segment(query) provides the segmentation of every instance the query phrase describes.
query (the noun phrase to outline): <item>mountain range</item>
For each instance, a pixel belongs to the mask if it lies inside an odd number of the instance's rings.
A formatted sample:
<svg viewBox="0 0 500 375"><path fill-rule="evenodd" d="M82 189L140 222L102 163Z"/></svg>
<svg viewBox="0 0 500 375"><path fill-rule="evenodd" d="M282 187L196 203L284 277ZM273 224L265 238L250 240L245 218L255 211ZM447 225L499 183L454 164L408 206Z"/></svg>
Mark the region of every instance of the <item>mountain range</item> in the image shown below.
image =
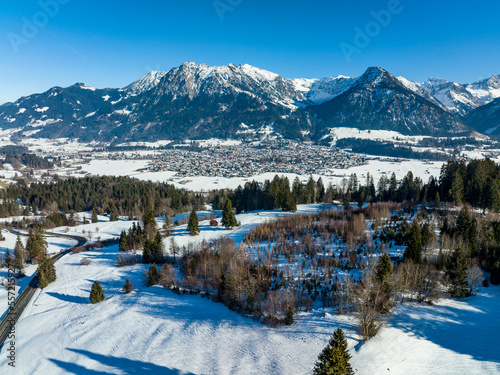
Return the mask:
<svg viewBox="0 0 500 375"><path fill-rule="evenodd" d="M320 79L289 79L249 65L210 66L188 62L167 72L153 71L124 88L112 88L98 89L79 82L67 88L54 87L44 93L34 94L0 106L0 128L15 130L17 135L53 138L66 137L107 142L150 141L162 139L251 138L271 133L291 139L318 141L336 127L352 127L362 129L394 130L407 135L446 136L470 135L476 132L500 136L500 79L498 75L470 84L461 84L436 78L420 83L397 77L378 67L370 67L359 77L338 76Z"/></svg>

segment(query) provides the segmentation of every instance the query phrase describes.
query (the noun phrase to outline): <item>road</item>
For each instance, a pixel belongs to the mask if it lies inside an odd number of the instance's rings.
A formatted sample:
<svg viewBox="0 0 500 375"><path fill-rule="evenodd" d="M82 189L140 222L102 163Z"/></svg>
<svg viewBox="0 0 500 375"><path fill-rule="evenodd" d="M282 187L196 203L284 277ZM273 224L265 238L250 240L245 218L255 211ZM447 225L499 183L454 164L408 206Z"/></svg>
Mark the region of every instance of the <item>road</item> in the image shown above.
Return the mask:
<svg viewBox="0 0 500 375"><path fill-rule="evenodd" d="M36 273L30 282L11 306L4 318L0 323L0 348L2 347L11 330L15 325L38 288L39 279ZM79 243L75 246L82 246L86 243L86 239L80 236L55 233L46 233L50 236L57 236L65 238L70 238L75 240ZM54 263L62 257L72 251L72 248L51 256ZM18 231L12 230L13 234L26 235Z"/></svg>

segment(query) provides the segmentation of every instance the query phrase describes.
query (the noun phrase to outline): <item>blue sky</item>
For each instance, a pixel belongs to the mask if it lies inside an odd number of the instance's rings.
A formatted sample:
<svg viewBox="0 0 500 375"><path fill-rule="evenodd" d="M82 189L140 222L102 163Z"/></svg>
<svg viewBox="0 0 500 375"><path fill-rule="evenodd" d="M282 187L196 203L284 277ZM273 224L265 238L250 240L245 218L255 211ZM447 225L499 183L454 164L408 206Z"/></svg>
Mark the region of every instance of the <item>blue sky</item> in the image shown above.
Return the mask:
<svg viewBox="0 0 500 375"><path fill-rule="evenodd" d="M153 70L168 70L186 61L219 65L248 63L290 78L302 77L309 78L339 75L360 75L369 66L381 66L396 75L402 75L411 80L422 81L431 76L467 83L500 73L500 2L488 0L464 1L395 0L385 1L363 0L358 1L198 0L97 1L93 0L0 0L0 103L36 92L42 92L53 86L67 86L79 81L97 87L122 87ZM359 38L359 30L367 36Z"/></svg>

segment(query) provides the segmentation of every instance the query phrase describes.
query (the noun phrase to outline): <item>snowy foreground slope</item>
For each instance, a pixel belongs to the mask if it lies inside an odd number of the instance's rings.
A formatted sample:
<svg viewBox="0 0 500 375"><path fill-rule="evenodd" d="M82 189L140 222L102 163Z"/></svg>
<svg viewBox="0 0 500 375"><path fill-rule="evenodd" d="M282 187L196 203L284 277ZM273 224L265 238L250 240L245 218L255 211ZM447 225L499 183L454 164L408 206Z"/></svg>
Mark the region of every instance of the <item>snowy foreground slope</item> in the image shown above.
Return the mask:
<svg viewBox="0 0 500 375"><path fill-rule="evenodd" d="M394 316L377 337L363 345L355 331L354 318L347 316L322 315L326 310L298 314L295 325L276 329L267 327L228 310L225 306L194 295L178 295L161 287L144 287L141 283L144 265L116 268L117 246L63 257L57 266L58 280L34 297L17 326L17 356L15 370L7 366L5 347L0 354L0 366L3 374L131 374L150 373L175 374L305 374L310 372L319 353L336 327L345 328L352 356L352 363L358 374L500 374L500 356L497 345L500 339L500 322L496 313L500 307L500 287L484 289L480 295L461 301L439 301L435 306L421 305L404 306L396 309ZM100 280L107 298L102 304L90 305L88 298L93 280ZM127 277L136 285L136 291L126 296L120 290ZM80 266L81 257L89 257L93 262L88 266Z"/></svg>
<svg viewBox="0 0 500 375"><path fill-rule="evenodd" d="M378 336L364 344L357 335L354 316L335 316L330 308L296 314L296 323L287 327L271 328L229 310L224 305L210 301L197 295L178 295L159 286L145 287L142 280L146 266L141 264L119 268L115 264L119 253L116 245L83 253L65 256L56 263L58 279L42 291L37 292L16 326L16 369L8 366L6 346L0 352L0 374L76 374L80 375L127 374L310 374L317 357L337 326L345 330L352 356L351 363L359 374L500 374L500 354L498 350L500 339L500 287L483 288L478 296L462 300L440 300L433 305L408 304L398 307ZM280 214L276 211L237 215L243 225L230 234L235 241L240 242L245 232L256 224ZM88 298L93 280L99 280L107 299L96 305L91 305ZM115 235L130 222L100 223L99 236ZM195 240L216 238L229 232L219 228L211 228L201 224L202 235ZM177 243L182 245L191 239L181 225L174 232ZM132 281L136 290L127 296L120 291L127 277ZM301 205L300 211L314 211L320 207L314 205ZM84 256L92 261L87 267L79 264Z"/></svg>

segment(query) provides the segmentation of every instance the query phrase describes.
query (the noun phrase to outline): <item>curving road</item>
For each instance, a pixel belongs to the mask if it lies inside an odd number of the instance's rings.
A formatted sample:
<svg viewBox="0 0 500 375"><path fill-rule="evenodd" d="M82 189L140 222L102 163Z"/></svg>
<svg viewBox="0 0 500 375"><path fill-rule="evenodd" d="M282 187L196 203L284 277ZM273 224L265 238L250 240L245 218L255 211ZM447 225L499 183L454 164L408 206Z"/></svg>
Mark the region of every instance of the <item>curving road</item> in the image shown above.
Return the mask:
<svg viewBox="0 0 500 375"><path fill-rule="evenodd" d="M2 347L11 330L15 325L38 288L39 279L36 273L30 282L11 306L4 318L0 323L0 348ZM55 233L47 233L47 235L74 239L79 243L75 246L83 246L87 241L84 237L72 235ZM73 248L68 249L52 256L54 263L65 255L71 252ZM26 235L18 231L12 230L13 234Z"/></svg>

